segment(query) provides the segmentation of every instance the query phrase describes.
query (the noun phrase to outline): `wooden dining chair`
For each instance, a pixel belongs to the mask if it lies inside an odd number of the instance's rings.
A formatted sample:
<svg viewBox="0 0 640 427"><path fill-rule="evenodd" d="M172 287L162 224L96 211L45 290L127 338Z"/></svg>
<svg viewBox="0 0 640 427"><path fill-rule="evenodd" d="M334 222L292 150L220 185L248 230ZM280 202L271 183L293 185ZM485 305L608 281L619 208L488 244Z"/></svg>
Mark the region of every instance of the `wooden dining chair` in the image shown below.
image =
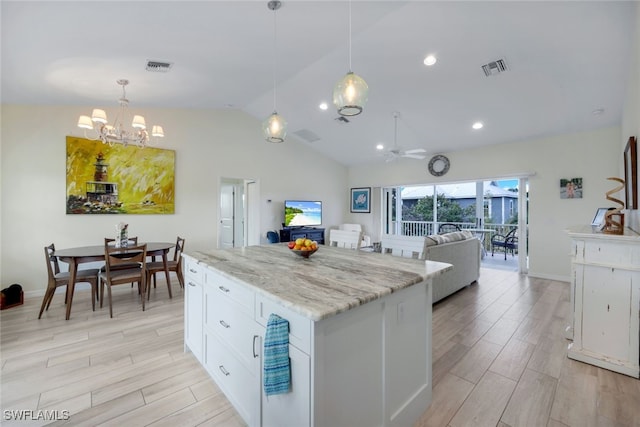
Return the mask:
<svg viewBox="0 0 640 427"><path fill-rule="evenodd" d="M138 245L138 238L137 236L135 237L129 237L128 239L128 243L132 245ZM138 267L138 264L133 265L135 264L128 265L124 264L119 266L116 268L124 269L136 267ZM105 245L114 243L116 239L112 238L105 238L104 241ZM100 271L105 273L106 265L101 267ZM131 287L133 287L134 283L131 283Z"/></svg>
<svg viewBox="0 0 640 427"><path fill-rule="evenodd" d="M48 278L48 282L38 318L40 319L44 310L48 310L56 290L56 288L69 285L70 277L70 272L60 272L58 259L53 254L55 251L55 245L52 243L51 245L44 247L44 251L46 259ZM98 279L99 269L85 269L77 271L75 283L87 282L91 284L92 296L92 308L95 312L95 304L97 293ZM67 302L65 293L65 303Z"/></svg>
<svg viewBox="0 0 640 427"><path fill-rule="evenodd" d="M181 288L184 288L184 280L182 270L182 259L181 255L184 249L185 239L178 236L175 247L173 259L167 261L167 270L170 272L175 272L177 276ZM153 287L156 288L156 273L164 273L164 263L161 261L153 261L147 263L147 283L150 284L150 278L153 277ZM151 286L149 284L148 289L148 300L150 297ZM166 283L169 288L171 283ZM169 294L171 297L171 292L169 289Z"/></svg>
<svg viewBox="0 0 640 427"><path fill-rule="evenodd" d="M113 318L111 286L128 283L138 282L139 292L142 302L142 310L145 311L145 300L144 296L146 281L146 256L147 244L136 245L125 248L117 248L105 243L105 271L100 273L100 306L103 307L104 297L104 288L107 287L109 304L110 317ZM130 267L124 268L125 264Z"/></svg>

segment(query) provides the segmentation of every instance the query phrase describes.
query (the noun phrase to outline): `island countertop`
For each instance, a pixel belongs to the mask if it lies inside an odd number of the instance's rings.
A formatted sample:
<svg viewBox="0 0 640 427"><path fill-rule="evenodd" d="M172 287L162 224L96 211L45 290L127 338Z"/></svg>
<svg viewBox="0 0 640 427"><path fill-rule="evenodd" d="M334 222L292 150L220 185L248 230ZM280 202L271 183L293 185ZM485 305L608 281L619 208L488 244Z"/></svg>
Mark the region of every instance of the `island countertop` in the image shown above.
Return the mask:
<svg viewBox="0 0 640 427"><path fill-rule="evenodd" d="M451 264L421 260L409 259L383 254L323 246L309 258L303 258L291 252L285 243L229 249L185 252L187 256L225 276L230 279L243 284L256 292L270 297L280 304L314 321L320 320L351 309L396 291L422 282L442 274L452 268Z"/></svg>

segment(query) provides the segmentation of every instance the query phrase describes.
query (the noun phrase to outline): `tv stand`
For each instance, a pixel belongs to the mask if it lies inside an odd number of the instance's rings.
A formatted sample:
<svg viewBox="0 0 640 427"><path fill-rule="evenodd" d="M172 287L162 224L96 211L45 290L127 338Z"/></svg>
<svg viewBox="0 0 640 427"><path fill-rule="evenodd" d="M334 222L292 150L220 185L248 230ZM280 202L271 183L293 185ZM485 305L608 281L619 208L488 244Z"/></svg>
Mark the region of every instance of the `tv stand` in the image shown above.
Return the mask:
<svg viewBox="0 0 640 427"><path fill-rule="evenodd" d="M287 242L296 240L298 238L307 238L315 241L319 244L324 244L324 228L308 227L301 226L297 227L285 227L280 230L280 242Z"/></svg>

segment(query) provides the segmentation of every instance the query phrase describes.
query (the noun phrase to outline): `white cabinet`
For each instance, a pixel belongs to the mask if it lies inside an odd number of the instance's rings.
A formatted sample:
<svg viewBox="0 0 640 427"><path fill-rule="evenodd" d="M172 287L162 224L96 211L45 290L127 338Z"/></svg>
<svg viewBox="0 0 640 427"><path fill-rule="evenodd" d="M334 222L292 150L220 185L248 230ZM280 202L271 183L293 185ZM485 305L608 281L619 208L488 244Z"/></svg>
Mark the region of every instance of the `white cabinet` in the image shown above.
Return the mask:
<svg viewBox="0 0 640 427"><path fill-rule="evenodd" d="M291 372L291 387L289 393L266 396L261 382L260 389L262 408L262 427L294 427L310 425L311 404L310 400L311 386L311 361L310 352L313 321L286 308L263 296L256 296L255 319L260 328L260 341L264 342L266 327L270 314L276 314L289 322L289 353ZM261 370L263 360L261 356Z"/></svg>
<svg viewBox="0 0 640 427"><path fill-rule="evenodd" d="M185 351L190 350L202 364L203 344L203 267L191 260L185 259L184 265L185 289L185 313L184 317L185 347Z"/></svg>
<svg viewBox="0 0 640 427"><path fill-rule="evenodd" d="M625 235L615 236L585 231L579 232L569 230L572 238L573 310L573 343L569 344L568 357L638 378L640 376L640 237L629 231Z"/></svg>
<svg viewBox="0 0 640 427"><path fill-rule="evenodd" d="M260 331L254 319L254 294L236 283L209 269L205 269L204 306L204 316L201 320L204 324L204 337L205 343L203 364L241 416L251 426L260 426Z"/></svg>
<svg viewBox="0 0 640 427"><path fill-rule="evenodd" d="M289 393L268 396L267 397L261 385L262 422L262 426L267 427L297 427L310 425L310 356L290 344L289 347L289 354L291 370L291 387Z"/></svg>

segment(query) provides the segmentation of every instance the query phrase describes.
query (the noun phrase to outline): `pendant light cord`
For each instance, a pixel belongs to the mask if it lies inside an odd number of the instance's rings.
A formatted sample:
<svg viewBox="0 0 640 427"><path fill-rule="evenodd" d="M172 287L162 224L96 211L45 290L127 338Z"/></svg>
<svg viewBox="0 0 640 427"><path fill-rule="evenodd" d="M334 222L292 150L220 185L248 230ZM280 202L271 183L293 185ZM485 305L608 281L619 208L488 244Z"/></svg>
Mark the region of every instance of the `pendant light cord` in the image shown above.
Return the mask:
<svg viewBox="0 0 640 427"><path fill-rule="evenodd" d="M274 32L273 55L274 59L273 64L273 82L274 90L273 98L274 110L274 114L276 111L276 82L277 60L277 31L276 10L274 7Z"/></svg>
<svg viewBox="0 0 640 427"><path fill-rule="evenodd" d="M352 29L351 4L351 0L349 0L348 4L349 6L349 72L352 72L352 55L351 51L352 47L351 48L352 42Z"/></svg>

